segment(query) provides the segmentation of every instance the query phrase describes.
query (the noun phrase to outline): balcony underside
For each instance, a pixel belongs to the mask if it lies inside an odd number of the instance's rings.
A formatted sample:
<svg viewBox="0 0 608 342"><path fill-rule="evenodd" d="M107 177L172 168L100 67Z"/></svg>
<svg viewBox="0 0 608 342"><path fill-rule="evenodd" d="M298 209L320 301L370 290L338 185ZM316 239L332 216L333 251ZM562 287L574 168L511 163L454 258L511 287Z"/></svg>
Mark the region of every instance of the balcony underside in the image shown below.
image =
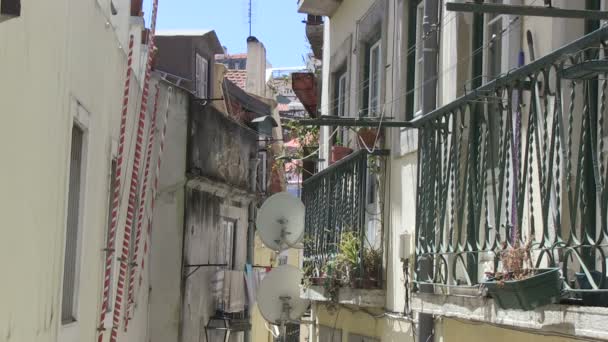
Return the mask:
<svg viewBox="0 0 608 342"><path fill-rule="evenodd" d="M342 287L339 291L337 302L344 305L350 305L364 307L385 307L385 290L381 289L355 289L348 287ZM300 297L311 301L324 302L329 302L330 300L327 295L323 286L310 286L309 288L301 288Z"/></svg>
<svg viewBox="0 0 608 342"><path fill-rule="evenodd" d="M331 17L340 5L343 0L299 0L298 5L298 12L303 13L320 16L326 16Z"/></svg>

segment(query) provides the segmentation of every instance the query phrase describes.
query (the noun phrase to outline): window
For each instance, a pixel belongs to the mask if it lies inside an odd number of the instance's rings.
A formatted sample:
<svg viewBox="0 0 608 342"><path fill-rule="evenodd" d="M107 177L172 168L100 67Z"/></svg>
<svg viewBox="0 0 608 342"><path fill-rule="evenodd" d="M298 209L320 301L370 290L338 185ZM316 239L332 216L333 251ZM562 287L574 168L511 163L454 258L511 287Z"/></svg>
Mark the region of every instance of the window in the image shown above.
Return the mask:
<svg viewBox="0 0 608 342"><path fill-rule="evenodd" d="M378 167L374 159L370 158L368 167L366 171L366 186L367 194L366 196L368 205L375 204L377 195L377 179L374 171L371 171Z"/></svg>
<svg viewBox="0 0 608 342"><path fill-rule="evenodd" d="M84 158L83 159L84 136L84 132L78 125L74 124L72 129L71 148L70 156L67 213L64 262L62 298L62 306L61 319L63 324L76 321L77 291L77 276L79 272L78 265L79 255L79 238L81 234L81 201L82 203Z"/></svg>
<svg viewBox="0 0 608 342"><path fill-rule="evenodd" d="M20 0L0 0L0 22L16 17L20 16L21 7Z"/></svg>
<svg viewBox="0 0 608 342"><path fill-rule="evenodd" d="M282 339L280 335L279 337L274 339L274 341L279 342L283 341L286 342L299 342L300 340L300 325L298 324L286 324L286 331L284 339Z"/></svg>
<svg viewBox="0 0 608 342"><path fill-rule="evenodd" d="M196 66L195 70L196 74L196 93L198 97L202 99L206 99L209 97L208 90L208 61L204 58L198 54L196 54Z"/></svg>
<svg viewBox="0 0 608 342"><path fill-rule="evenodd" d="M341 342L342 340L342 331L339 329L335 329L326 326L320 325L319 328L319 337L318 341L329 342Z"/></svg>
<svg viewBox="0 0 608 342"><path fill-rule="evenodd" d="M268 189L267 176L268 164L267 151L259 151L258 154L258 161L259 159L257 171L258 189L260 192L265 193ZM275 175L271 175L271 179L272 177Z"/></svg>
<svg viewBox="0 0 608 342"><path fill-rule="evenodd" d="M405 53L407 60L406 91L406 119L411 119L420 111L422 90L421 92L422 80L422 66L423 20L423 4L421 0L411 0L408 12L408 39L407 50Z"/></svg>
<svg viewBox="0 0 608 342"><path fill-rule="evenodd" d="M502 73L502 35L503 15L497 15L487 14L486 23L485 27L486 31L487 52L486 61L486 72L487 81L494 79ZM503 1L495 1L495 3L500 3Z"/></svg>
<svg viewBox="0 0 608 342"><path fill-rule="evenodd" d="M336 85L335 103L336 109L336 115L340 117L345 117L347 113L346 112L346 98L347 94L346 79L346 72L342 72L337 78ZM346 129L342 126L337 133L337 139L343 144L345 143L346 135Z"/></svg>
<svg viewBox="0 0 608 342"><path fill-rule="evenodd" d="M345 116L346 112L345 113L346 99L346 72L344 72L338 77L337 86L336 103L337 101L337 115L341 117Z"/></svg>
<svg viewBox="0 0 608 342"><path fill-rule="evenodd" d="M223 244L224 248L224 253L221 253L218 257L218 264L226 264L228 269L233 269L235 265L235 250L234 246L236 245L236 220L231 219L223 217L221 221L221 229L219 233L218 241Z"/></svg>
<svg viewBox="0 0 608 342"><path fill-rule="evenodd" d="M483 76L477 74L473 76L481 79L473 84L479 86L481 81L488 82L498 77L503 71L503 60L502 56L503 48L503 20L503 15L489 14L485 14L483 31L484 47L484 57L483 55L484 65ZM502 114L500 108L497 102L489 102L487 106L488 116L488 123L493 133L490 136L492 147L491 151L493 162L489 161L488 165L496 168L499 164L499 133L499 119ZM495 0L491 3L502 3L502 0Z"/></svg>
<svg viewBox="0 0 608 342"><path fill-rule="evenodd" d="M414 76L413 103L412 113L416 116L422 114L422 97L423 75L423 48L424 42L423 37L424 33L423 29L424 11L423 3L421 1L416 8L416 26L415 33L416 31L415 49L412 53L416 54L415 55Z"/></svg>
<svg viewBox="0 0 608 342"><path fill-rule="evenodd" d="M382 58L380 41L379 40L371 46L369 50L369 74L368 79L369 85L369 97L367 114L370 116L379 116L380 106L381 69L382 65L381 62Z"/></svg>

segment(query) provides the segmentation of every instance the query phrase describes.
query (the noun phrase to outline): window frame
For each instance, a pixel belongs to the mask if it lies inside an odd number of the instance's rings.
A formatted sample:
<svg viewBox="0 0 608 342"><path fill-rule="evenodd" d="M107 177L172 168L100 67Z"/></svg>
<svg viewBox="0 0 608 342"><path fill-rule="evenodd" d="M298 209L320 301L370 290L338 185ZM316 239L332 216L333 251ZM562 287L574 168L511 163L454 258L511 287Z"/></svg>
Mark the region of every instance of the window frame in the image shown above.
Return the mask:
<svg viewBox="0 0 608 342"><path fill-rule="evenodd" d="M338 102L337 111L337 116L342 117L346 117L346 106L347 88L346 84L347 72L345 71L337 77L337 92L336 101Z"/></svg>
<svg viewBox="0 0 608 342"><path fill-rule="evenodd" d="M224 255L222 255L222 260L220 260L220 263L226 263L226 269L234 270L236 263L236 252L237 240L238 224L238 220L233 218L227 217L221 217L221 226L224 243L227 248ZM230 235L225 231L228 227L230 228Z"/></svg>
<svg viewBox="0 0 608 342"><path fill-rule="evenodd" d="M368 97L367 108L365 112L367 116L372 116L372 114L378 114L377 112L380 108L381 94L382 86L381 88L382 80L382 50L381 37L369 46L368 51L369 56L368 63L368 73L367 77L368 89ZM374 97L372 85L376 86L376 108L373 106L372 101ZM376 64L377 69L377 78L373 83L374 64ZM374 59L374 50L377 50L377 60Z"/></svg>
<svg viewBox="0 0 608 342"><path fill-rule="evenodd" d="M205 57L198 53L196 53L195 61L196 95L201 99L205 99L209 98L209 61Z"/></svg>
<svg viewBox="0 0 608 342"><path fill-rule="evenodd" d="M75 112L70 133L70 144L68 152L70 156L67 165L68 172L66 188L65 227L65 231L63 251L62 290L60 321L62 327L70 326L79 322L79 309L80 275L81 273L83 231L85 211L86 187L86 179L88 159L88 114L84 108L80 104L76 104ZM65 319L64 315L66 276L66 266L69 246L67 242L68 238L70 221L70 203L71 199L70 195L71 191L70 181L72 169L72 158L74 139L74 130L77 129L81 131L80 144L80 165L78 181L77 207L72 209L76 210L76 237L71 252L74 258L73 262L73 273L71 299L70 319Z"/></svg>
<svg viewBox="0 0 608 342"><path fill-rule="evenodd" d="M408 20L408 41L406 47L406 59L407 63L406 70L406 120L411 120L416 116L415 107L415 101L417 94L415 92L417 88L416 77L415 77L417 70L416 50L420 47L418 42L423 33L419 26L422 27L422 23L418 23L418 7L422 5L423 8L423 0L410 0L409 5L407 22Z"/></svg>
<svg viewBox="0 0 608 342"><path fill-rule="evenodd" d="M344 117L348 116L346 111L347 105L348 92L347 85L347 69L343 69L343 71L336 73L335 82L335 95L333 100L337 102L336 111L336 116L340 117ZM336 137L343 144L345 144L346 137L347 133L347 129L343 127L338 127L338 131ZM337 141L334 139L334 143Z"/></svg>
<svg viewBox="0 0 608 342"><path fill-rule="evenodd" d="M416 10L414 14L416 18L415 24L416 26L415 32L416 32L414 56L414 87L412 90L413 94L412 112L413 118L422 115L422 98L423 74L424 67L423 60L424 60L423 47L424 42L423 38L424 30L423 26L424 18L424 2L420 1L413 9Z"/></svg>
<svg viewBox="0 0 608 342"><path fill-rule="evenodd" d="M477 80L474 79L470 87L475 88L492 80L506 71L506 61L503 52L508 48L507 44L507 40L503 33L506 15L502 14L495 14L487 13L483 15L483 23L481 53L482 67L480 76L473 73L473 77L480 78ZM496 132L498 128L497 112L500 108L495 104L488 103L484 105L486 113L487 123L491 128L492 132ZM488 161L488 169L494 169L499 166L498 153L499 148L498 135L490 133L491 145L492 150L488 151L492 154L494 162ZM489 2L499 4L506 3L503 0L492 0ZM473 52L478 48L473 44ZM492 36L496 35L496 39Z"/></svg>

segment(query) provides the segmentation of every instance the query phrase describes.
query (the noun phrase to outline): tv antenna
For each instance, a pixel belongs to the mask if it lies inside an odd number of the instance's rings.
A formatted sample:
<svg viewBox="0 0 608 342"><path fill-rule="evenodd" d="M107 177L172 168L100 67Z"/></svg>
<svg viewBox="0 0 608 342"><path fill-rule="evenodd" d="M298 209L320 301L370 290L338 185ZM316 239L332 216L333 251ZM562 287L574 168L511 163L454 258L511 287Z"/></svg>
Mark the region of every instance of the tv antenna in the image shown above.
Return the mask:
<svg viewBox="0 0 608 342"><path fill-rule="evenodd" d="M256 226L261 239L265 246L274 251L280 252L290 248L303 248L298 245L303 238L304 234L305 207L301 200L287 192L280 192L272 196L265 201L259 210L256 220Z"/></svg>
<svg viewBox="0 0 608 342"><path fill-rule="evenodd" d="M249 36L252 36L252 0L249 0L248 3L248 16L249 32Z"/></svg>
<svg viewBox="0 0 608 342"><path fill-rule="evenodd" d="M300 319L304 314L311 303L307 300L300 298L300 285L303 275L299 269L290 265L283 265L274 269L264 277L260 285L257 296L257 300L260 311L265 320L274 325L279 327L281 341L286 341L286 324L295 324L310 323Z"/></svg>

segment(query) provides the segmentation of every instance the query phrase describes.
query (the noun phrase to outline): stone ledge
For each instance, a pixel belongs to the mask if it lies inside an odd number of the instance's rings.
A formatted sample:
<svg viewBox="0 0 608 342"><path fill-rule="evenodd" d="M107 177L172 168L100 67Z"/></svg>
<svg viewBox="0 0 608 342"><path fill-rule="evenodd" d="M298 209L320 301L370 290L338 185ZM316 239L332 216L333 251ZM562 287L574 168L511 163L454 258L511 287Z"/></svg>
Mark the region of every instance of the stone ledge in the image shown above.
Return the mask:
<svg viewBox="0 0 608 342"><path fill-rule="evenodd" d="M439 316L449 317L486 323L502 325L506 328L514 328L529 329L596 339L608 339L608 330L604 327L608 319L608 308L575 306L571 305L547 305L532 311L514 310L505 310L498 307L491 298L484 297L444 295L417 293L412 296L412 309L417 312Z"/></svg>
<svg viewBox="0 0 608 342"><path fill-rule="evenodd" d="M364 307L384 307L385 305L386 297L385 290L381 289L355 289L348 287L344 287L339 290L338 300L340 304ZM330 300L325 295L325 289L321 286L310 286L309 288L301 287L300 296L301 298L313 301L324 302Z"/></svg>

